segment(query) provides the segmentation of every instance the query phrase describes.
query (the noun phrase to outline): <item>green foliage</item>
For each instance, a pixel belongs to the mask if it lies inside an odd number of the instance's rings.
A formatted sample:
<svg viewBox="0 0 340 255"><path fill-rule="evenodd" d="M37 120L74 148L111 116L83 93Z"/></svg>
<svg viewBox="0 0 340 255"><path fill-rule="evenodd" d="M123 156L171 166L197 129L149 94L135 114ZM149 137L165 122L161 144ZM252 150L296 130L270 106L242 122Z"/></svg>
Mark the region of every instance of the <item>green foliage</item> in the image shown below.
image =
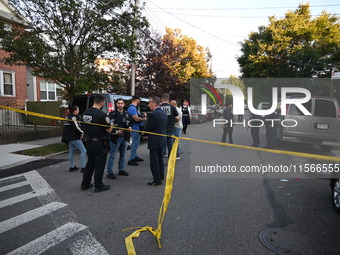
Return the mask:
<svg viewBox="0 0 340 255"><path fill-rule="evenodd" d="M45 156L53 154L60 152L66 152L68 149L68 145L64 143L55 143L57 144L52 144L45 146L40 147L26 150L20 152L20 154L31 156Z"/></svg>
<svg viewBox="0 0 340 255"><path fill-rule="evenodd" d="M231 76L229 78L222 81L221 84L230 84L240 88L243 92L245 95L246 89L245 85L242 79L240 79L233 75L229 75ZM227 102L233 102L233 98L231 93L229 90L225 89L217 89L217 90L220 94L224 104Z"/></svg>
<svg viewBox="0 0 340 255"><path fill-rule="evenodd" d="M68 93L69 97L82 91L103 89L114 85L110 75L98 69L95 65L95 61L98 57L111 59L115 57L130 56L133 43L132 31L134 26L144 27L146 24L141 16L133 7L129 0L97 0L91 1L81 0L9 0L28 21L27 28L14 26L9 31L3 23L0 27L0 36L3 48L11 55L5 59L7 64L23 64L31 67L35 74L59 83Z"/></svg>
<svg viewBox="0 0 340 255"><path fill-rule="evenodd" d="M242 77L246 78L251 77L293 77L297 78L318 77L330 77L330 73L340 67L340 28L339 17L328 13L324 11L317 17L313 19L310 13L310 7L307 3L306 5L300 5L298 9L294 11L288 11L283 19L279 19L272 17L269 18L269 24L267 27L261 26L257 32L250 33L249 38L242 43L242 55L238 58L238 62L241 68Z"/></svg>
<svg viewBox="0 0 340 255"><path fill-rule="evenodd" d="M181 30L177 29L173 30L166 27L166 33L162 38L158 35L152 35L145 32L141 45L144 49L137 67L137 77L141 78L136 83L136 92L141 95L146 96L155 95L159 96L163 93L169 93L173 99L188 99L190 92L189 82L191 78L200 77L211 77L207 63L211 56L209 50L201 46L192 38L181 34Z"/></svg>

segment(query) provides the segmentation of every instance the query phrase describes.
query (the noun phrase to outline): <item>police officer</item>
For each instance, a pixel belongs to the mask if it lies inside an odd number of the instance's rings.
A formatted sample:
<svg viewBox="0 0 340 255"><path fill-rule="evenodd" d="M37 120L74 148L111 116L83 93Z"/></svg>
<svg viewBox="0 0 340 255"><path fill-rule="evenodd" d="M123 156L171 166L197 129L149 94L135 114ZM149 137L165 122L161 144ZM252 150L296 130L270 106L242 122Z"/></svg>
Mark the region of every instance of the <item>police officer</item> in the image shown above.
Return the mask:
<svg viewBox="0 0 340 255"><path fill-rule="evenodd" d="M233 107L232 103L226 103L226 107L223 112L223 118L228 121L223 127L223 133L221 141L223 143L227 142L226 141L227 136L228 136L230 145L231 144L233 144L233 137L232 139L233 128L231 124L231 120L232 121L234 116L232 112L232 107Z"/></svg>
<svg viewBox="0 0 340 255"><path fill-rule="evenodd" d="M183 131L182 129L183 134L186 134L187 132L187 127L190 122L191 112L189 104L190 103L186 100L184 100L183 106L180 108L182 112L182 117Z"/></svg>
<svg viewBox="0 0 340 255"><path fill-rule="evenodd" d="M270 114L265 116L266 137L266 139L267 144L266 144L265 148L271 149L275 149L276 145L276 138L277 128L278 126L277 122L279 119L280 121L279 116L277 109L272 113ZM269 107L270 110L271 106L271 104Z"/></svg>
<svg viewBox="0 0 340 255"><path fill-rule="evenodd" d="M253 140L252 147L259 147L260 145L260 138L259 134L261 125L263 125L263 123L261 119L261 116L251 113L250 116L249 124L251 125L250 128L251 135ZM247 132L249 129L249 125L247 128Z"/></svg>
<svg viewBox="0 0 340 255"><path fill-rule="evenodd" d="M125 171L125 157L127 149L127 142L130 138L131 124L131 116L128 112L124 110L125 104L124 99L120 98L116 100L116 107L115 111L111 111L109 114L110 121L113 125L115 127L110 135L110 153L108 158L107 167L107 171L106 176L110 179L117 179L113 172L113 167L116 153L119 149L119 156L118 175L127 176L130 174ZM117 129L119 128L125 128L123 129Z"/></svg>
<svg viewBox="0 0 340 255"><path fill-rule="evenodd" d="M81 184L81 190L85 190L91 188L93 185L91 181L94 172L94 184L95 188L94 192L100 192L108 190L111 187L108 185L104 185L102 181L104 169L106 164L107 153L107 149L105 145L105 138L107 133L111 133L113 128L110 126L110 122L109 118L101 109L104 105L105 99L103 95L97 94L94 99L94 103L92 107L86 110L83 114L83 120L87 123L99 124L101 125L84 124L83 127L87 143L87 148L88 160L83 176L83 180Z"/></svg>
<svg viewBox="0 0 340 255"><path fill-rule="evenodd" d="M176 108L169 103L170 101L170 95L166 93L164 93L161 99L162 103L160 106L163 111L167 114L167 120L168 118L166 131L167 139L168 157L170 157L171 149L172 151L173 141L173 137L169 137L174 135L175 126L175 122L179 122L179 115ZM164 150L164 154L166 157L166 147Z"/></svg>

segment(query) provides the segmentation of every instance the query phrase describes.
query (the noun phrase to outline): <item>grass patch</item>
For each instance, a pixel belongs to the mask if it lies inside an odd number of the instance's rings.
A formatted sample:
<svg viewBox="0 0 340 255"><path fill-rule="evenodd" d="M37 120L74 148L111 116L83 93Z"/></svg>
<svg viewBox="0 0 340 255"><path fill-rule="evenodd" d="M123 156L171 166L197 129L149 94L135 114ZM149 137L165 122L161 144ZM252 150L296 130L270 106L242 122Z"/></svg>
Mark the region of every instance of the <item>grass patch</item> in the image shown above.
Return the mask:
<svg viewBox="0 0 340 255"><path fill-rule="evenodd" d="M21 153L19 154L30 156L45 156L53 154L60 152L67 151L68 149L68 145L64 143L57 143L55 144L51 144L46 146L30 149L18 152Z"/></svg>

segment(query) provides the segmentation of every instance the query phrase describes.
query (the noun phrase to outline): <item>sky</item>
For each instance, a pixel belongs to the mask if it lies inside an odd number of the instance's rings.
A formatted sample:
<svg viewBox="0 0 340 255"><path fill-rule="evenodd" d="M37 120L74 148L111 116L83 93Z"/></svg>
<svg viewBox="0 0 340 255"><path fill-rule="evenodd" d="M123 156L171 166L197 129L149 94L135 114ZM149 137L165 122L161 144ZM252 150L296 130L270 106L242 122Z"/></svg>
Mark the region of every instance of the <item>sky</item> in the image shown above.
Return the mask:
<svg viewBox="0 0 340 255"><path fill-rule="evenodd" d="M196 40L199 45L209 48L212 54L211 64L213 73L220 78L229 77L230 75L241 76L236 57L241 55L239 43L248 38L249 33L258 31L258 26L265 26L269 25L268 16L283 17L288 10L296 10L300 4L309 2L313 16L317 16L324 10L330 13L340 15L340 5L339 0L317 0L303 1L295 0L277 1L261 0L257 1L251 0L241 0L237 1L223 0L211 0L207 1L189 0L146 0L142 11L149 21L151 25L152 29L163 35L165 31L166 26L173 29L177 28L181 29L183 35L186 35Z"/></svg>

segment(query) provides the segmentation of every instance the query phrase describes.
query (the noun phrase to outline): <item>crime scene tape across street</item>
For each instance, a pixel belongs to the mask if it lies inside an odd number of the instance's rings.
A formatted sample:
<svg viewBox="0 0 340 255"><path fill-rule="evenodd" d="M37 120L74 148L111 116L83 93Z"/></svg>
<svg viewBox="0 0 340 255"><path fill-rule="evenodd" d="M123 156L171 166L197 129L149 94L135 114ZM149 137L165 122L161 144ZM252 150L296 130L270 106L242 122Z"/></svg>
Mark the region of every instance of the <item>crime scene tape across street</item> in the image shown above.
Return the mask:
<svg viewBox="0 0 340 255"><path fill-rule="evenodd" d="M209 144L220 145L242 149L261 151L278 154L281 154L293 156L313 159L336 162L340 162L340 158L336 157L303 153L279 150L267 149L247 146L217 142L203 140L183 137L170 136L175 139L175 141L169 158L167 170L166 183L162 202L159 213L158 220L158 224L157 229L149 226L141 227L129 228L122 231L137 229L132 234L125 238L126 247L129 255L135 255L136 253L133 243L133 239L139 237L141 232L146 231L150 231L156 238L158 242L159 248L161 248L161 244L162 224L164 220L165 216L170 200L173 187L173 182L175 174L176 158L177 151L179 142L180 139L195 142L205 143ZM49 115L26 111L4 106L0 105L0 108L34 116L45 118L66 121L70 119ZM157 135L164 136L168 136L168 135L136 130L131 131L141 132L147 134ZM83 123L102 126L107 127L111 127L107 125L91 123L87 123L82 121L78 121L79 123ZM124 130L130 130L128 129L115 127L113 128Z"/></svg>

